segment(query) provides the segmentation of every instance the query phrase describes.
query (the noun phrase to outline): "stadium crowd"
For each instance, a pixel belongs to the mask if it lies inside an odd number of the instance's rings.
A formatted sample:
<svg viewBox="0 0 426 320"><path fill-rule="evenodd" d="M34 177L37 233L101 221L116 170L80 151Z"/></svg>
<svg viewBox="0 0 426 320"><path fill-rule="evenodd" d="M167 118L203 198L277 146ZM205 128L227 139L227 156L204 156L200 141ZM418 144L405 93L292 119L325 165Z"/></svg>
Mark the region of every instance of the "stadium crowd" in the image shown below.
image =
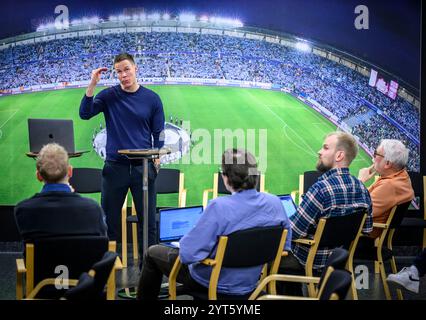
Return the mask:
<svg viewBox="0 0 426 320"><path fill-rule="evenodd" d="M368 78L349 68L322 57L277 44L264 41L218 35L151 32L153 33L126 33L72 38L14 46L0 51L0 92L15 88L56 83L70 83L87 80L90 71L100 66L111 66L114 55L125 51L133 53L139 66L138 78L190 78L221 79L272 83L288 90L294 94L314 100L337 117L338 122L344 121L355 115L361 116L369 111L365 107L364 99L374 105L385 114L397 122L413 136L419 138L420 130L419 111L416 107L400 97L393 100L368 85ZM410 150L409 170L419 170L419 147L404 132L393 125L384 117L378 114L353 127L353 131L371 150L384 138L400 139L406 143ZM106 73L106 78L115 79L111 68Z"/></svg>

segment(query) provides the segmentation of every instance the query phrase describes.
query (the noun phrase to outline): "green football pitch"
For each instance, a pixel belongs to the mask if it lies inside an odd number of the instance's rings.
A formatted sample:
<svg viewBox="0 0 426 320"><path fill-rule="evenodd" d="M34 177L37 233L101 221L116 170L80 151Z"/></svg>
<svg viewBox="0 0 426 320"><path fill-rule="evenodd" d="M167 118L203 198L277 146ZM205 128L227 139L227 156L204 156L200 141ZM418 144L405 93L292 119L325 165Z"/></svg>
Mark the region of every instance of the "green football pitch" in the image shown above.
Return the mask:
<svg viewBox="0 0 426 320"><path fill-rule="evenodd" d="M178 168L185 173L185 186L187 190L187 205L201 204L203 190L212 187L213 173L218 171L218 156L226 146L225 139L214 139L216 133L229 128L232 132L243 132L243 139L233 139L233 147L243 147L255 145L251 150L262 163L266 178L265 188L268 192L277 194L288 193L298 188L298 175L315 167L318 152L326 134L337 129L334 125L312 109L293 97L282 92L240 88L167 85L169 86L148 86L161 96L167 121L171 115L190 122L191 132L201 133L200 140L194 144L189 164L180 163L165 165L170 168ZM91 140L95 129L99 129L100 123L104 128L104 119L102 113L88 121L81 120L78 113L80 101L84 93L83 88L0 97L0 205L13 205L39 191L42 185L35 179L35 161L24 154L29 151L27 118L45 118L74 119L75 149L86 149L92 151L79 158L70 159L73 167L102 167L104 161L93 151ZM359 169L371 164L371 158L362 150L351 166L351 171L355 176ZM174 205L177 200L172 196L159 196L158 205ZM258 148L263 138L267 142L265 147ZM266 133L266 137L260 137L260 133Z"/></svg>

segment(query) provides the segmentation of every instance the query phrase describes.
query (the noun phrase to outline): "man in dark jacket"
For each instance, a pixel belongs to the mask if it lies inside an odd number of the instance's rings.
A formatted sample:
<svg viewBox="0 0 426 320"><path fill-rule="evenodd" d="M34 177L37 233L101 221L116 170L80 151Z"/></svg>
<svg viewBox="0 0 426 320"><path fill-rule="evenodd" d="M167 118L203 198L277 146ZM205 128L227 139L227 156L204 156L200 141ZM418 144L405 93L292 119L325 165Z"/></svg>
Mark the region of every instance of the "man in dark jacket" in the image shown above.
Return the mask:
<svg viewBox="0 0 426 320"><path fill-rule="evenodd" d="M72 174L72 168L69 164L68 155L64 148L56 143L52 143L43 147L38 155L36 165L37 169L36 174L38 180L44 183L41 192L36 194L32 197L21 202L15 208L15 216L18 229L24 241L29 242L39 238L46 237L90 235L98 236L106 236L107 227L105 221L103 210L94 200L82 197L74 192L68 181Z"/></svg>

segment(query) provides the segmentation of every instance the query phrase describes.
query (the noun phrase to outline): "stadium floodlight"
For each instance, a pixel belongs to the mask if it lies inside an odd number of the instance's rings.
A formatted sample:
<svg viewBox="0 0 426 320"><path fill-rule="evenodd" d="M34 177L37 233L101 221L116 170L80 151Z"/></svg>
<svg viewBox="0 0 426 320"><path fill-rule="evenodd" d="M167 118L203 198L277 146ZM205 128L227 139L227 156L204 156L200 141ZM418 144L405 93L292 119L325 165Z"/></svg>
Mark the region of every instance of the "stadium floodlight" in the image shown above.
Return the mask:
<svg viewBox="0 0 426 320"><path fill-rule="evenodd" d="M298 42L295 44L295 48L301 51L306 52L310 52L311 50L311 48L308 43L304 42Z"/></svg>
<svg viewBox="0 0 426 320"><path fill-rule="evenodd" d="M38 32L39 32L43 31L47 29L45 24L42 24L40 25L36 28L37 33Z"/></svg>
<svg viewBox="0 0 426 320"><path fill-rule="evenodd" d="M208 22L209 21L209 17L205 15L201 16L199 20L202 22Z"/></svg>
<svg viewBox="0 0 426 320"><path fill-rule="evenodd" d="M243 23L239 20L237 19L233 19L218 17L212 17L211 19L210 17L210 22L214 24L224 26L233 27L237 28L238 27L243 27Z"/></svg>
<svg viewBox="0 0 426 320"><path fill-rule="evenodd" d="M91 16L93 17L89 18L89 23L94 24L98 24L100 22L100 18L96 16Z"/></svg>
<svg viewBox="0 0 426 320"><path fill-rule="evenodd" d="M109 21L116 22L114 21L118 21L118 17L113 15L109 16Z"/></svg>
<svg viewBox="0 0 426 320"><path fill-rule="evenodd" d="M141 13L139 16L139 18L142 22L143 21L147 19L147 15L145 13Z"/></svg>
<svg viewBox="0 0 426 320"><path fill-rule="evenodd" d="M150 14L147 16L148 20L156 21L160 20L160 14L158 13L154 13Z"/></svg>
<svg viewBox="0 0 426 320"><path fill-rule="evenodd" d="M131 17L129 16L123 15L119 15L118 17L118 21L126 21L131 20Z"/></svg>
<svg viewBox="0 0 426 320"><path fill-rule="evenodd" d="M75 19L71 21L71 25L75 26L78 25L82 24L82 23L81 19Z"/></svg>
<svg viewBox="0 0 426 320"><path fill-rule="evenodd" d="M184 22L188 22L188 23L196 21L196 16L194 14L186 12L182 12L184 13L179 14L179 21Z"/></svg>
<svg viewBox="0 0 426 320"><path fill-rule="evenodd" d="M162 17L162 19L167 21L170 20L170 14L168 13L164 13Z"/></svg>
<svg viewBox="0 0 426 320"><path fill-rule="evenodd" d="M136 21L139 20L140 16L136 14L133 14L132 16L132 20Z"/></svg>

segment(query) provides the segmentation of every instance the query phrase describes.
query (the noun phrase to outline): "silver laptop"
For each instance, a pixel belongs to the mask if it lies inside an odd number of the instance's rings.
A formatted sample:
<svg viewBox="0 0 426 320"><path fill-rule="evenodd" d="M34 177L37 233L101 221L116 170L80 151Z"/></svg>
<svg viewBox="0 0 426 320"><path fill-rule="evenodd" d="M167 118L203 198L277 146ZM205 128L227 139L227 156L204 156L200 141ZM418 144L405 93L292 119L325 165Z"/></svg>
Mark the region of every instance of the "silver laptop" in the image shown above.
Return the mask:
<svg viewBox="0 0 426 320"><path fill-rule="evenodd" d="M29 141L30 152L34 153L38 153L44 145L55 142L64 147L69 154L82 153L87 151L75 151L74 139L73 120L53 119L28 119Z"/></svg>
<svg viewBox="0 0 426 320"><path fill-rule="evenodd" d="M291 196L292 195L286 194L282 195L277 195L280 199L283 206L284 210L289 218L295 214L297 210L297 207Z"/></svg>
<svg viewBox="0 0 426 320"><path fill-rule="evenodd" d="M201 216L203 212L203 206L194 206L192 207L188 207L167 209L163 209L159 211L159 243L165 245L173 247L179 247L178 243L180 239L188 233L196 224Z"/></svg>

